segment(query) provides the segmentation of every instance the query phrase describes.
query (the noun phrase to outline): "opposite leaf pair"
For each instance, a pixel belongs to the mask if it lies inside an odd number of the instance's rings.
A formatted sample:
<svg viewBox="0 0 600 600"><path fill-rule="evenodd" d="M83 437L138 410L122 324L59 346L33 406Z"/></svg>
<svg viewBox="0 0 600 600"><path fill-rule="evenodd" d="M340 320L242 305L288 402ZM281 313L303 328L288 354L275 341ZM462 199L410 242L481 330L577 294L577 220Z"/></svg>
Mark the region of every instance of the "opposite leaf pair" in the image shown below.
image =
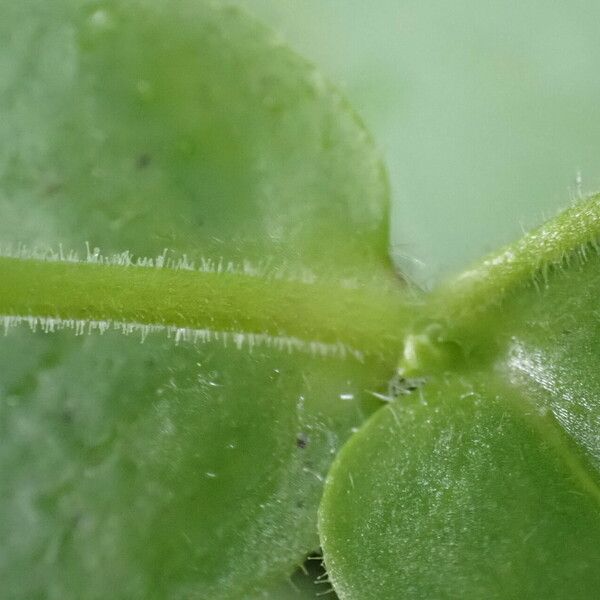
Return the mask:
<svg viewBox="0 0 600 600"><path fill-rule="evenodd" d="M331 580L341 598L518 597L591 598L598 587L600 527L598 511L598 377L594 366L600 344L593 290L599 285L596 251L598 201L593 200L484 266L419 303L397 278L387 255L387 185L381 164L363 127L335 92L308 66L242 13L201 2L124 1L32 0L2 3L0 128L0 242L11 256L0 259L0 310L8 327L19 316L49 325L107 330L104 336L34 335L11 330L0 355L2 414L0 536L0 587L6 597L241 598L282 597L269 589L317 546L316 513L329 465L345 440L379 406L371 392L382 392L404 352L403 371L427 379L425 386L379 410L342 451L331 472L320 513L320 535ZM109 331L115 325L129 329L152 324L210 344L177 346L153 335L142 345ZM80 247L86 240L116 258L104 260L93 251L79 264L66 263L47 249ZM131 256L160 257L153 265L183 254L178 270L134 266ZM32 261L33 249L58 263ZM587 249L590 260L573 260Z"/></svg>

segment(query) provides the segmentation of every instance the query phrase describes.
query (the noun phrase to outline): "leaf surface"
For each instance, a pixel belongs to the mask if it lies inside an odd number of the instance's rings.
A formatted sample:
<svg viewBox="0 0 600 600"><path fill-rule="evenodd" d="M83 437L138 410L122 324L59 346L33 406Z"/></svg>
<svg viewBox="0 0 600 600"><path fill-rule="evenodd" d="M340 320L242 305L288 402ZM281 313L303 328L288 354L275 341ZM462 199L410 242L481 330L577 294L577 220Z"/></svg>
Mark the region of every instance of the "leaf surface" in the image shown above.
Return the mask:
<svg viewBox="0 0 600 600"><path fill-rule="evenodd" d="M543 415L522 396L483 373L427 384L421 398L417 395L382 409L342 450L330 474L321 509L320 530L329 576L341 599L446 598L593 598L600 584L600 495L597 476L579 456L550 415Z"/></svg>
<svg viewBox="0 0 600 600"><path fill-rule="evenodd" d="M197 261L202 257L227 266L229 261L267 267L269 259L302 275L301 269L355 277L388 268L387 182L381 162L357 116L314 68L284 47L280 39L236 9L218 9L205 2L180 1L176 11L160 0L142 3L117 0L86 3L64 0L45 3L29 0L18 5L4 1L2 84L3 109L1 162L3 170L1 238L4 244L17 240L42 250L62 243L64 250L83 250L85 241L106 255L127 250L135 256L152 257L164 248Z"/></svg>
<svg viewBox="0 0 600 600"><path fill-rule="evenodd" d="M362 282L394 297L402 290L387 256L387 184L378 156L358 119L314 69L285 48L275 36L237 10L221 9L204 2L26 0L19 3L1 1L0 38L0 246L13 255L62 256L75 249L85 261L128 251L133 257L169 257L208 271L230 270L240 276L293 278L357 285ZM362 363L349 356L287 353L267 346L252 348L250 335L240 351L230 338L197 346L150 335L144 344L114 332L76 337L68 330L51 335L10 329L0 344L0 538L0 591L10 598L248 598L289 574L318 543L315 522L323 478L340 444L375 406L368 391L382 388L393 366L390 357L367 356Z"/></svg>
<svg viewBox="0 0 600 600"><path fill-rule="evenodd" d="M600 334L597 293L600 288L600 261L596 248L599 200L596 196L571 209L511 247L490 258L446 286L432 300L433 311L440 319L432 345L453 343L463 354L458 364L424 362L420 365L431 380L410 397L401 398L377 415L344 448L332 469L321 508L320 527L326 563L340 598L454 598L594 598L600 585L600 384L597 367L600 357Z"/></svg>

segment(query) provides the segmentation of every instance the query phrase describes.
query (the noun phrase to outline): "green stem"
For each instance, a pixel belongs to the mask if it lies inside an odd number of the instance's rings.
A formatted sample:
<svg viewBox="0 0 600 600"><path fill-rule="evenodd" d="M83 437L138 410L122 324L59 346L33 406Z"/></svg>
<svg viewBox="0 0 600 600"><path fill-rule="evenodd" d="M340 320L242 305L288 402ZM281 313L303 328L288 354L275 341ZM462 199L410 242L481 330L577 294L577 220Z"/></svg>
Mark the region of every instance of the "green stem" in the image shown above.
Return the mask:
<svg viewBox="0 0 600 600"><path fill-rule="evenodd" d="M11 316L35 316L68 319L121 322L220 331L264 334L297 338L304 341L339 345L394 361L399 353L411 310L406 304L406 293L401 284L378 287L346 287L332 283L305 283L274 278L265 278L229 273L218 273L84 263L52 262L1 257L0 262L0 314Z"/></svg>
<svg viewBox="0 0 600 600"><path fill-rule="evenodd" d="M573 260L585 260L589 254L598 252L600 236L600 194L591 197L566 210L540 227L530 232L517 242L509 245L496 254L492 255L440 288L433 300L448 317L461 320L470 318L497 305L520 287L537 283L546 285L551 272Z"/></svg>
<svg viewBox="0 0 600 600"><path fill-rule="evenodd" d="M476 360L487 360L496 352L490 341L493 337L490 327L502 327L509 300L525 286L546 287L553 276L566 266L577 261L584 262L592 255L597 255L600 248L600 193L581 201L526 235L520 240L491 255L438 288L430 297L425 311L416 328L406 339L401 367L406 373L420 374L440 365L454 364L469 355L472 363L474 359L473 350L483 354Z"/></svg>

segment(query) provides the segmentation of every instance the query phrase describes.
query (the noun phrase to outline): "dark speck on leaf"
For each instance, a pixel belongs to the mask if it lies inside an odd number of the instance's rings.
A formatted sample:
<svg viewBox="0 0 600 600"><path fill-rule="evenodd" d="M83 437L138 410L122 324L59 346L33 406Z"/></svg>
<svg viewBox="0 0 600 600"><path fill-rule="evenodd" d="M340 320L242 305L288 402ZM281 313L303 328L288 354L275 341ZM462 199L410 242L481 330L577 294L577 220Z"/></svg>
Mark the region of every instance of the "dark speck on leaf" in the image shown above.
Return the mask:
<svg viewBox="0 0 600 600"><path fill-rule="evenodd" d="M147 167L148 167L151 162L151 158L149 154L145 153L143 153L138 156L136 160L136 167L139 169L143 169Z"/></svg>
<svg viewBox="0 0 600 600"><path fill-rule="evenodd" d="M307 447L308 443L308 437L303 433L301 433L297 436L296 441L296 446L300 449L304 449Z"/></svg>
<svg viewBox="0 0 600 600"><path fill-rule="evenodd" d="M406 378L396 374L390 381L388 384L388 396L391 398L396 398L401 395L405 395L413 392L420 388L425 382L423 379L415 378Z"/></svg>

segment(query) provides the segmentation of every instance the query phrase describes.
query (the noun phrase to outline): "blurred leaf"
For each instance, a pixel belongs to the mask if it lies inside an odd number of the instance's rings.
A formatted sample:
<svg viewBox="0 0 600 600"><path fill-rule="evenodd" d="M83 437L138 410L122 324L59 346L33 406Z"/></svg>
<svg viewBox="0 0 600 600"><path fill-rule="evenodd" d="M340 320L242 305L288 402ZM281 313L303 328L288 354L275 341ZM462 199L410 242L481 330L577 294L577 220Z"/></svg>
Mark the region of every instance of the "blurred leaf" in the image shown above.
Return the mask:
<svg viewBox="0 0 600 600"><path fill-rule="evenodd" d="M284 33L294 48L317 63L334 81L341 83L348 98L363 116L383 152L390 174L393 193L392 238L397 261L413 270L422 282L433 283L475 260L552 215L571 198L600 189L600 77L600 45L596 24L600 18L600 4L595 0L553 3L542 0L498 2L490 0L419 1L378 0L376 9L361 0L281 0L235 0Z"/></svg>
<svg viewBox="0 0 600 600"><path fill-rule="evenodd" d="M0 39L0 245L18 253L80 250L86 241L106 255L127 250L134 256L181 256L215 270L231 262L235 269L355 285L364 281L380 290L400 287L387 255L387 185L381 164L361 123L326 82L268 31L234 9L219 9L205 2L27 0L17 3L1 0ZM350 432L374 409L369 390L381 388L394 366L389 359L307 355L264 348L238 350L219 342L194 347L151 335L144 344L111 331L101 336L33 333L13 329L0 345L0 538L0 592L4 598L247 598L289 574L306 553L317 547L316 508L331 459Z"/></svg>

